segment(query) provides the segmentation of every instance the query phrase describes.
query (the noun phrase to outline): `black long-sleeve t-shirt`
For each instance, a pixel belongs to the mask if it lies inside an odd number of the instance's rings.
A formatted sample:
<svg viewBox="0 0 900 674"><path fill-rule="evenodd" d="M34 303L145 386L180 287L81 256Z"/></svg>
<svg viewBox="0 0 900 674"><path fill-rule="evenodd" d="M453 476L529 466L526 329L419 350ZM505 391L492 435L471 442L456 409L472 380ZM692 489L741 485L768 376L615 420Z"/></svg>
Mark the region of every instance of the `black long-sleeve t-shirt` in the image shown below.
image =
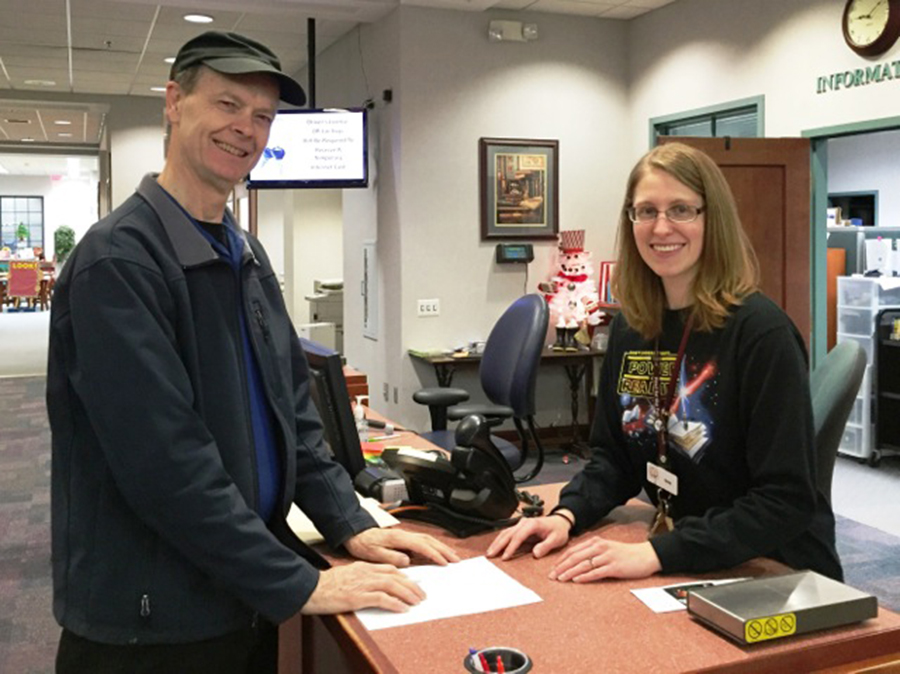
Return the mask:
<svg viewBox="0 0 900 674"><path fill-rule="evenodd" d="M807 359L804 342L790 319L770 300L757 292L733 308L724 326L711 332L691 331L676 384L668 433L667 464L678 478L678 495L671 500L676 529L650 539L664 572L702 572L727 568L759 556L771 557L797 569L810 569L838 580L843 575L836 549L834 516L826 497L816 488L814 442ZM600 379L600 395L591 434L592 460L562 491L559 504L575 513L577 534L644 489L655 503L658 489L647 481L647 464L657 456L655 393L655 341L643 339L619 314L614 321ZM685 312L667 311L659 344L663 393L683 335Z"/></svg>

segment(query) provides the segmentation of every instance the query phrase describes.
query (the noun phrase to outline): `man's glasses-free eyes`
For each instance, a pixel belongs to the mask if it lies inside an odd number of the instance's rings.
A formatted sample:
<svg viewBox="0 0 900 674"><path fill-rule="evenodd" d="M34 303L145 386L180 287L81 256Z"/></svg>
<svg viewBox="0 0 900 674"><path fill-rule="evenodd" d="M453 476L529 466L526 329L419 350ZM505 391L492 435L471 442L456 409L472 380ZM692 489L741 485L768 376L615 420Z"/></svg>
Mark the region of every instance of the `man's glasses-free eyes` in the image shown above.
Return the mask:
<svg viewBox="0 0 900 674"><path fill-rule="evenodd" d="M704 211L703 207L699 207L685 204L677 204L667 209L663 212L652 206L647 206L631 207L626 209L627 216L634 224L655 222L662 212L670 222L682 224L686 224L695 221L700 214Z"/></svg>

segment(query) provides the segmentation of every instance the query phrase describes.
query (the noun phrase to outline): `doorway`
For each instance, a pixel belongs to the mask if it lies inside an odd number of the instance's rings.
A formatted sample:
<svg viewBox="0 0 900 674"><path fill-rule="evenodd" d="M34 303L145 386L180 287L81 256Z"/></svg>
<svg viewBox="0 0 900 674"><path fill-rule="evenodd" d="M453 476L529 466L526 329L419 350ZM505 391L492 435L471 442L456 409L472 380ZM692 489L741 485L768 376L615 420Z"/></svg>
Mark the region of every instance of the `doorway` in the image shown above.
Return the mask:
<svg viewBox="0 0 900 674"><path fill-rule="evenodd" d="M803 131L801 135L811 141L813 184L811 232L811 247L812 319L813 331L810 349L813 366L823 359L828 350L827 251L828 185L828 145L831 140L888 131L900 131L900 117L891 117L849 124L821 128ZM879 218L879 223L884 224L883 220Z"/></svg>
<svg viewBox="0 0 900 674"><path fill-rule="evenodd" d="M16 301L0 292L0 297L11 300L0 302L0 333L4 356L0 361L0 376L42 375L46 370L46 352L49 333L49 314L45 300L52 302L52 288L60 262L56 253L56 232L63 227L70 227L76 243L103 213L104 204L99 152L80 152L69 150L59 153L24 153L11 151L0 153L0 216L3 225L0 232L0 283L9 283L10 265L18 259L37 266L40 282L40 302L29 300ZM20 224L26 231L19 235Z"/></svg>

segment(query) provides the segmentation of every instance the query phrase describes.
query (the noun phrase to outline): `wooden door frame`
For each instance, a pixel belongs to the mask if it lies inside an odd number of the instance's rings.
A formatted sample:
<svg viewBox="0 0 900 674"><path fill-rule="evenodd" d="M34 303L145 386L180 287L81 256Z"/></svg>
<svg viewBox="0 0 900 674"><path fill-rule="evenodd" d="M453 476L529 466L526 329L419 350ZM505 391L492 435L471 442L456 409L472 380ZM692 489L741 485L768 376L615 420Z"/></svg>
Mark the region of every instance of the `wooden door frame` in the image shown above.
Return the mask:
<svg viewBox="0 0 900 674"><path fill-rule="evenodd" d="M819 363L827 353L827 234L825 225L827 218L828 175L827 170L827 141L836 138L881 131L900 130L900 117L888 117L801 131L801 137L810 139L812 176L810 238L810 282L811 296L810 300L812 332L810 342L810 354L813 368Z"/></svg>

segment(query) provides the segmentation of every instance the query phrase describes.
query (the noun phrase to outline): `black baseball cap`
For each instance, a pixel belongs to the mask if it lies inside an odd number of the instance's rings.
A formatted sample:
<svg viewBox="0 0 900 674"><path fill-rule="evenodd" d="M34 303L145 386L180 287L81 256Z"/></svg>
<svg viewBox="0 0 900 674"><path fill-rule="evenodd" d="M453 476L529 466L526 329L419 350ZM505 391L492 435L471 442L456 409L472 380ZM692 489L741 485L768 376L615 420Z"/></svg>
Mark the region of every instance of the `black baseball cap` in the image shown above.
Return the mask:
<svg viewBox="0 0 900 674"><path fill-rule="evenodd" d="M175 75L189 67L201 64L223 74L270 73L278 79L280 87L280 99L286 102L298 106L305 105L306 95L300 84L282 71L280 60L268 47L247 37L231 32L208 31L190 40L180 48L170 71L170 79L174 79Z"/></svg>

